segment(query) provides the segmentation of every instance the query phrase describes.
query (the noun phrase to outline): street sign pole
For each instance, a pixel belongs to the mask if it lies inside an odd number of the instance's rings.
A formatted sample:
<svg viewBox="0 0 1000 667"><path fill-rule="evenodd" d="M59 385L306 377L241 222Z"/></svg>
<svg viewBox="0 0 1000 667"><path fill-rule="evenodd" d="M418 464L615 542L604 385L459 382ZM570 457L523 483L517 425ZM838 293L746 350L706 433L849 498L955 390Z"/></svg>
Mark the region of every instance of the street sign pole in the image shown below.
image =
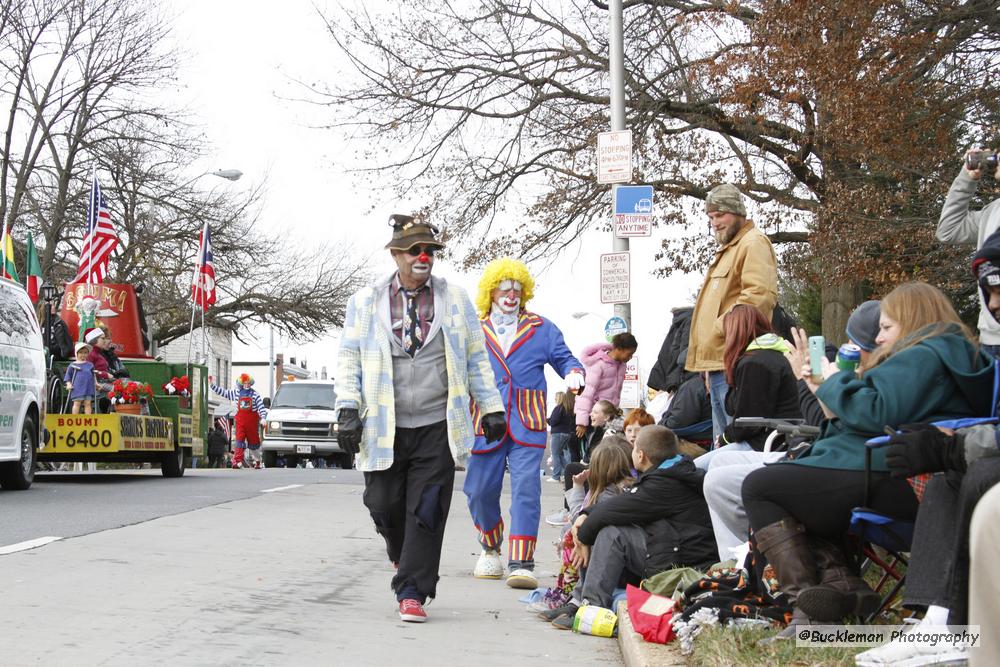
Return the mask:
<svg viewBox="0 0 1000 667"><path fill-rule="evenodd" d="M616 131L625 130L624 91L623 15L622 0L609 0L609 54L611 117L611 130ZM631 302L614 304L614 313L624 320L629 330L631 330ZM628 238L617 238L612 230L614 252L628 252L630 244ZM612 184L612 199L614 200L618 184Z"/></svg>

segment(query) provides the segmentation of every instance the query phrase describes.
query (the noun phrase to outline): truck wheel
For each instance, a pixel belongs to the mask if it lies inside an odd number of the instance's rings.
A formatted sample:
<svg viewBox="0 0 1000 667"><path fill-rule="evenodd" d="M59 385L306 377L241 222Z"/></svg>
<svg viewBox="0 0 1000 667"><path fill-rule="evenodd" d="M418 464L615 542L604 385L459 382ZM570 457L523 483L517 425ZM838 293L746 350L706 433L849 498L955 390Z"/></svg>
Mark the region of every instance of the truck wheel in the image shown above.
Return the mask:
<svg viewBox="0 0 1000 667"><path fill-rule="evenodd" d="M353 454L346 453L340 454L340 459L339 464L342 469L349 470L353 468L354 458Z"/></svg>
<svg viewBox="0 0 1000 667"><path fill-rule="evenodd" d="M33 481L35 470L36 448L36 432L33 420L26 416L23 423L20 441L20 460L0 464L0 487L9 490L25 490L29 488Z"/></svg>
<svg viewBox="0 0 1000 667"><path fill-rule="evenodd" d="M265 468L277 468L277 451L263 451L262 455L263 463Z"/></svg>
<svg viewBox="0 0 1000 667"><path fill-rule="evenodd" d="M164 477L171 478L175 478L183 476L185 471L185 452L184 448L178 445L174 451L168 452L162 455L161 464L161 472Z"/></svg>

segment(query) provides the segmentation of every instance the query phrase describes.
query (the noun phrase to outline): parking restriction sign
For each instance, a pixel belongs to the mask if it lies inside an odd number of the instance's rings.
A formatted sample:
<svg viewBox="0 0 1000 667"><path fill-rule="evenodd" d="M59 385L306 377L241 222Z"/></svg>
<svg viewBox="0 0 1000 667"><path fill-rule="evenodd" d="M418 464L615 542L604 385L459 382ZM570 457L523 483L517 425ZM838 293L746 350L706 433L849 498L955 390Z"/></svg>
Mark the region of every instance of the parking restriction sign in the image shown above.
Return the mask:
<svg viewBox="0 0 1000 667"><path fill-rule="evenodd" d="M632 170L632 138L631 129L599 133L597 139L597 153L598 183L605 184L628 182L631 178Z"/></svg>
<svg viewBox="0 0 1000 667"><path fill-rule="evenodd" d="M630 301L630 258L629 251L602 254L600 260L600 279L601 303L606 304L626 303Z"/></svg>

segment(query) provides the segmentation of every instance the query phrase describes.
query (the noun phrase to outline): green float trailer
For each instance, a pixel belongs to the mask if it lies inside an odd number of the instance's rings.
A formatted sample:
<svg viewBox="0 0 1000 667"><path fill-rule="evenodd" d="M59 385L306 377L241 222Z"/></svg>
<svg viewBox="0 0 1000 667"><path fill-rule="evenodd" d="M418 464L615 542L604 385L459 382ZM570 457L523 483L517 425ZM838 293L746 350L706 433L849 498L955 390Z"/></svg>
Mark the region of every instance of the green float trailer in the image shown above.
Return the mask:
<svg viewBox="0 0 1000 667"><path fill-rule="evenodd" d="M62 405L50 405L45 420L45 445L38 453L38 460L44 462L159 463L165 477L181 477L193 456L204 456L205 439L209 426L207 369L202 365L168 364L151 360L123 359L132 381L147 383L153 388L154 396L148 403L148 414L136 415L113 411L106 414L83 415L61 414ZM172 377L189 376L191 391L189 398L164 393L163 387ZM56 364L56 371L62 378L67 364Z"/></svg>

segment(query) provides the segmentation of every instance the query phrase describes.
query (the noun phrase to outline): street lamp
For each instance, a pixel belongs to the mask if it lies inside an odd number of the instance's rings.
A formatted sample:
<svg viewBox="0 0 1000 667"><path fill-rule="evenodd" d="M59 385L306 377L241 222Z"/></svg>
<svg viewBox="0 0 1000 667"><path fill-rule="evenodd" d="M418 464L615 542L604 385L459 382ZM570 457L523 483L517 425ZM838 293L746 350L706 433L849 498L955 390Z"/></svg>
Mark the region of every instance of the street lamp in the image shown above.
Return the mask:
<svg viewBox="0 0 1000 667"><path fill-rule="evenodd" d="M232 181L238 181L244 173L237 169L229 169L221 170L221 169L214 172L207 172L212 175Z"/></svg>
<svg viewBox="0 0 1000 667"><path fill-rule="evenodd" d="M52 303L56 297L58 290L55 286L46 281L41 288L42 296L45 303L45 347L49 353L49 357L52 358Z"/></svg>

